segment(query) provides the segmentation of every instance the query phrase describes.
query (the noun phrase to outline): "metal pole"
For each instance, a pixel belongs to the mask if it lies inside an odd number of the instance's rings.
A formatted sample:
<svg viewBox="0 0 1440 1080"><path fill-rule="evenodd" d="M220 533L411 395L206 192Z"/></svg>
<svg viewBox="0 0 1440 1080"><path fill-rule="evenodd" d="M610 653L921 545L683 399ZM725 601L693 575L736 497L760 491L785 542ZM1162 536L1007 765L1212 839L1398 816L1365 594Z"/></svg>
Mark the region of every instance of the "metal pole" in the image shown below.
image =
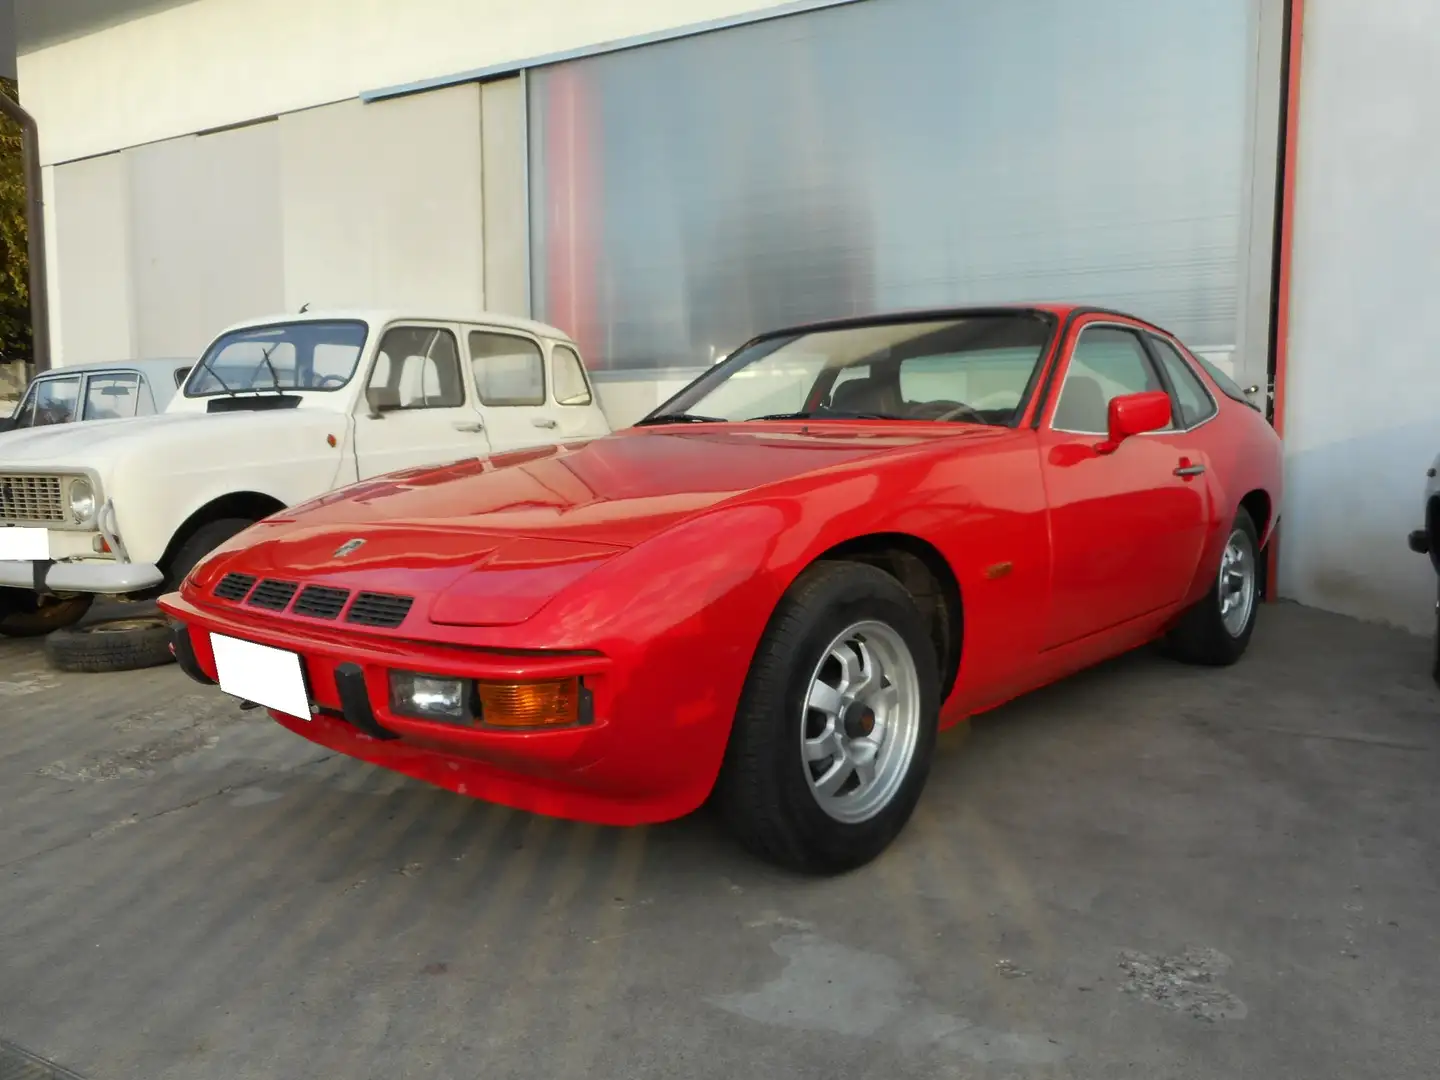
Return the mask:
<svg viewBox="0 0 1440 1080"><path fill-rule="evenodd" d="M23 161L27 199L27 229L30 307L32 322L32 354L35 373L50 370L51 356L43 197L43 186L37 123L31 115L5 93L0 92L0 112L20 124L23 134Z"/></svg>

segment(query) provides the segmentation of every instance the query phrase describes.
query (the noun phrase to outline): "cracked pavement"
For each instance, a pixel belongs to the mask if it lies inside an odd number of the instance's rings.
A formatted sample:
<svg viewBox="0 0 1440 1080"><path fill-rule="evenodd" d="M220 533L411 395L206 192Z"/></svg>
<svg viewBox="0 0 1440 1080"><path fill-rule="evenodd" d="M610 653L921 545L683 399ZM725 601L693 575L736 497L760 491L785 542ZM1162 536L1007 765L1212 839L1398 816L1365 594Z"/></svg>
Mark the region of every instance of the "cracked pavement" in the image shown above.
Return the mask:
<svg viewBox="0 0 1440 1080"><path fill-rule="evenodd" d="M609 830L534 817L472 802L325 752L169 668L110 676L61 676L45 669L38 643L0 641L0 1036L96 1080L487 1076L536 1080L821 1075L832 1078L1305 1078L1430 1077L1440 1056L1440 793L1440 704L1423 639L1287 605L1266 606L1248 659L1223 672L1178 667L1144 651L1045 690L946 735L918 815L892 850L870 867L835 881L799 880L752 861L730 844L708 813L653 829Z"/></svg>

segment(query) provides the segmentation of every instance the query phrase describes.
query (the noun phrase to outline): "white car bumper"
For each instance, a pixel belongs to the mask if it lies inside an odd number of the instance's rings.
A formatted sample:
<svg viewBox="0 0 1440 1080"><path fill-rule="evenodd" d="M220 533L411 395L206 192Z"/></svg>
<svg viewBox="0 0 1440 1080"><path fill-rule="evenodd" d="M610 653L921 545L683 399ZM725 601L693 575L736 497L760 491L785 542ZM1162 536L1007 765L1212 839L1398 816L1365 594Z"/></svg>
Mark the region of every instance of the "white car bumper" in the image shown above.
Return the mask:
<svg viewBox="0 0 1440 1080"><path fill-rule="evenodd" d="M99 560L86 560L67 562L12 561L0 561L0 586L39 591L37 586L56 592L119 595L142 591L161 584L165 577L158 567L152 564Z"/></svg>

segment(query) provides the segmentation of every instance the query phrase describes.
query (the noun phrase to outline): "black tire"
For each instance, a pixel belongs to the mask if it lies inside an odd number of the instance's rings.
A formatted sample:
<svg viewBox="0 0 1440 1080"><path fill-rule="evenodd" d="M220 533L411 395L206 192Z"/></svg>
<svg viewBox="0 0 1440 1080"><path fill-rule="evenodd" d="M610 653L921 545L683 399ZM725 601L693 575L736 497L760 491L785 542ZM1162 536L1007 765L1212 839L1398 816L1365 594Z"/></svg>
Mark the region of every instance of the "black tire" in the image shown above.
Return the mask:
<svg viewBox="0 0 1440 1080"><path fill-rule="evenodd" d="M169 622L162 614L134 618L116 619L55 631L46 638L44 645L46 658L51 667L59 671L93 673L126 671L154 667L173 662L174 658L170 651Z"/></svg>
<svg viewBox="0 0 1440 1080"><path fill-rule="evenodd" d="M193 568L212 551L254 523L252 519L217 519L201 526L182 543L166 570L164 590L168 592L178 590Z"/></svg>
<svg viewBox="0 0 1440 1080"><path fill-rule="evenodd" d="M1256 527L1247 510L1241 507L1236 514L1230 534L1240 531L1246 535L1255 564L1254 595L1248 617L1239 633L1233 634L1226 627L1221 612L1219 566L1210 588L1202 599L1185 612L1178 624L1171 630L1166 640L1167 651L1176 659L1185 663L1206 666L1226 666L1236 663L1246 652L1257 619L1260 602L1260 562L1262 555Z"/></svg>
<svg viewBox="0 0 1440 1080"><path fill-rule="evenodd" d="M862 866L883 852L908 822L926 781L933 758L940 700L940 679L936 649L912 597L893 577L873 566L848 562L821 562L804 572L777 606L754 657L736 715L717 787L717 803L735 837L757 856L790 869L813 874L836 874ZM824 811L812 790L801 748L812 676L832 641L847 628L865 619L883 623L903 641L914 663L919 692L918 733L909 764L889 801L875 815L857 823L842 822Z"/></svg>
<svg viewBox="0 0 1440 1080"><path fill-rule="evenodd" d="M1435 607L1435 626L1432 638L1432 679L1440 685L1440 582L1437 582L1437 597Z"/></svg>
<svg viewBox="0 0 1440 1080"><path fill-rule="evenodd" d="M89 612L95 597L87 594L67 598L41 597L27 590L0 588L0 636L15 638L41 637L56 630L75 625Z"/></svg>

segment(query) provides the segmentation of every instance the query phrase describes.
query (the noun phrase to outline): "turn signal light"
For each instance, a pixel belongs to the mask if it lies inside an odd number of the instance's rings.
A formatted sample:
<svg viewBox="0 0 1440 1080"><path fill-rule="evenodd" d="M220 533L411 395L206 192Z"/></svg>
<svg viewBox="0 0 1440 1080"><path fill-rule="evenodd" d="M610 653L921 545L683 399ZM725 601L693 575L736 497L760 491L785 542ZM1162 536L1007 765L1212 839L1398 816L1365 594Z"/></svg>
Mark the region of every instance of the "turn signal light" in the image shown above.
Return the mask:
<svg viewBox="0 0 1440 1080"><path fill-rule="evenodd" d="M476 684L481 707L481 719L484 726L508 728L535 728L572 725L579 722L581 693L578 677L527 683L480 682Z"/></svg>

